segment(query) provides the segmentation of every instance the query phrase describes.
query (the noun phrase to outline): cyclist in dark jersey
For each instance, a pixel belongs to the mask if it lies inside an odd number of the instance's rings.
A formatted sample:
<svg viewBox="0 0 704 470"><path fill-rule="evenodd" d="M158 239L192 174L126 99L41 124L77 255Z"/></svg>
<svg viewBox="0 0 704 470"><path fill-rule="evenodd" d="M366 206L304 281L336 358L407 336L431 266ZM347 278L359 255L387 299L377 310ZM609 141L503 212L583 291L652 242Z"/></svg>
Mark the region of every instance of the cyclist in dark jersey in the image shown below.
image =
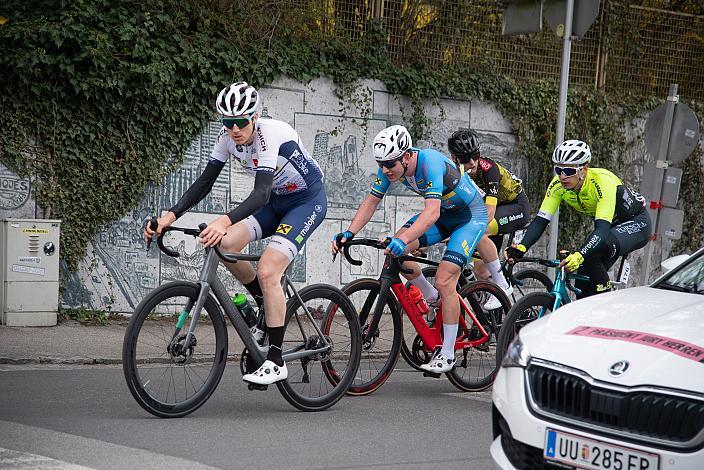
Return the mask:
<svg viewBox="0 0 704 470"><path fill-rule="evenodd" d="M477 250L486 268L479 262L475 263L475 273L481 278L488 278L490 274L493 281L501 287L510 296L512 289L501 272L498 254L502 247L504 235L520 229L526 225L530 212L530 205L528 199L521 186L521 181L494 160L481 155L479 137L473 130L457 130L448 140L448 147L454 160L462 170L467 172L483 192L488 211L489 222L486 233L477 246ZM487 304L487 308L498 308L501 304L493 296Z"/></svg>
<svg viewBox="0 0 704 470"><path fill-rule="evenodd" d="M570 254L561 264L569 270L590 276L590 282L576 280L575 284L581 291L579 298L611 290L611 285L607 271L619 257L643 247L648 243L652 230L651 220L643 197L623 184L618 177L606 169L588 167L592 152L587 144L578 140L567 140L554 149L552 158L556 175L550 183L536 218L530 223L520 244L508 248L507 257L520 258L540 237L562 201L574 209L594 219L594 230L590 233L580 249Z"/></svg>
<svg viewBox="0 0 704 470"><path fill-rule="evenodd" d="M285 299L281 281L284 271L325 217L327 208L327 200L322 180L323 174L317 163L309 156L296 131L286 123L272 119L259 119L260 98L255 88L244 82L238 82L223 89L217 98L216 107L222 118L223 126L217 138L209 161L203 173L189 188L174 207L158 219L157 233L174 222L208 194L228 159L235 160L249 173L255 176L254 187L250 195L230 212L215 219L200 235L202 243L207 247L219 243L224 252L240 252L252 241L272 236L258 263L256 273L249 262L225 263L227 267L252 295L260 306L263 301L269 338L269 350L267 359L258 370L243 377L245 381L265 385L287 378L287 368L281 357L281 349L284 335ZM145 236L150 239L154 232L147 226Z"/></svg>
<svg viewBox="0 0 704 470"><path fill-rule="evenodd" d="M443 308L443 345L428 363L421 366L424 370L436 373L449 372L455 365L454 345L457 335L460 309L456 289L456 285L462 269L471 257L477 243L485 231L487 222L487 211L476 186L466 174L462 174L452 161L435 150L414 148L409 134L405 127L396 125L383 130L374 138L374 156L379 166L371 191L359 208L347 230L333 237L332 250L335 254L344 242L350 239L369 222L391 183L399 181L410 190L424 197L425 206L422 212L409 219L390 239L387 251L397 257L421 247L430 246L449 237L447 248L438 267L435 278L435 289L423 275L417 263L404 263L406 269L412 269L415 274L405 275L412 284L419 288L430 304L439 294Z"/></svg>

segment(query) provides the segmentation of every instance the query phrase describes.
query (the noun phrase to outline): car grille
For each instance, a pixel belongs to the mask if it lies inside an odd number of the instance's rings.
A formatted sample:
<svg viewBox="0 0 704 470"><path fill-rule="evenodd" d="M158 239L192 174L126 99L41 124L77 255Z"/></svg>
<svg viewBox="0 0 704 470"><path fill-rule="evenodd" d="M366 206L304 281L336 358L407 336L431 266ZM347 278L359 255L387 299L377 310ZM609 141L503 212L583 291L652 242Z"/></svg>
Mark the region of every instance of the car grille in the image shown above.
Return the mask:
<svg viewBox="0 0 704 470"><path fill-rule="evenodd" d="M654 438L664 444L671 443L679 447L693 446L702 442L692 442L704 428L704 401L653 391L633 390L618 390L599 386L572 373L532 364L527 369L528 380L532 401L539 408L538 412L546 412L554 416L573 419L588 425L594 425L623 433L627 433L637 440L651 442Z"/></svg>

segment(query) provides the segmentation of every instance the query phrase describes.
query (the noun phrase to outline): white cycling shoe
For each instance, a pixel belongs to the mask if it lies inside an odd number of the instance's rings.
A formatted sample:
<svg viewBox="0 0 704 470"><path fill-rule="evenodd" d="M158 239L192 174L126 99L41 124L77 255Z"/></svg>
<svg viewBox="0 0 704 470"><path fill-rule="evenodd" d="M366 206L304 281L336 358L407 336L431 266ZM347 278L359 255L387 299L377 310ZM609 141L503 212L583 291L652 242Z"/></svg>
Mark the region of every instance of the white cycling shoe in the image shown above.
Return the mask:
<svg viewBox="0 0 704 470"><path fill-rule="evenodd" d="M420 368L428 372L435 373L439 374L448 372L453 369L456 362L456 358L449 358L443 355L439 350L431 359L427 364L420 365Z"/></svg>
<svg viewBox="0 0 704 470"><path fill-rule="evenodd" d="M502 306L498 298L492 295L490 299L484 304L484 308L488 310L492 310L497 309L502 307ZM513 286L510 286L506 289L502 289L506 295L510 298L513 292Z"/></svg>
<svg viewBox="0 0 704 470"><path fill-rule="evenodd" d="M282 367L275 364L275 363L267 359L256 371L244 375L243 380L250 383L261 385L269 385L279 381L284 380L288 377L288 372L285 362Z"/></svg>

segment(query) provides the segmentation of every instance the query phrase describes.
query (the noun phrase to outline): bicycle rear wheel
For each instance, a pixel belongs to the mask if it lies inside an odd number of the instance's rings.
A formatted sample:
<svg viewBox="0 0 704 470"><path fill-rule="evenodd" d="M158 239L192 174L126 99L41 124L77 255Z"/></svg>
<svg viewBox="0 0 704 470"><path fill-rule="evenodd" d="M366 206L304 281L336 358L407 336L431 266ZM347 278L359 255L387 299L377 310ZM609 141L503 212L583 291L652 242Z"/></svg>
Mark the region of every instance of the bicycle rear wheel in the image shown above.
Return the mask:
<svg viewBox="0 0 704 470"><path fill-rule="evenodd" d="M346 392L355 376L359 365L361 349L361 333L355 309L347 297L341 290L327 284L315 284L303 288L298 293L303 301L302 306L295 295L287 301L285 332L282 354L311 350L310 355L286 362L288 370L288 379L277 383L280 392L291 405L303 411L322 411L336 403ZM325 347L325 340L332 342L332 349L325 352L313 352ZM322 338L314 326L315 321L325 338Z"/></svg>
<svg viewBox="0 0 704 470"><path fill-rule="evenodd" d="M198 285L190 282L173 282L162 286L149 293L136 308L126 330L122 348L123 370L128 388L139 405L153 415L165 418L182 417L194 411L204 404L216 388L222 376L226 364L228 343L225 321L218 305L212 297L208 297L199 316L197 326L188 344L184 344L190 320L190 310L198 297L200 289ZM180 316L188 319L176 333Z"/></svg>
<svg viewBox="0 0 704 470"><path fill-rule="evenodd" d="M518 334L521 328L541 316L551 312L553 308L555 299L554 295L546 292L534 292L523 297L516 302L510 310L501 328L497 345L497 352L496 357L497 363L497 367L500 366L509 345Z"/></svg>
<svg viewBox="0 0 704 470"><path fill-rule="evenodd" d="M358 372L348 390L347 394L356 396L367 395L378 389L386 381L397 362L402 341L402 318L395 298L389 293L375 334L362 344L362 353ZM358 316L362 321L361 327L363 335L367 334L378 299L381 282L377 279L366 278L355 280L343 287L343 292L347 295L354 306ZM416 331L411 325L411 331Z"/></svg>
<svg viewBox="0 0 704 470"><path fill-rule="evenodd" d="M510 303L504 291L493 283L485 281L475 281L468 284L461 289L459 294L467 303L484 329L490 336L484 344L455 351L457 362L454 368L446 374L449 381L461 391L481 391L491 386L498 369L496 363L496 339L499 329L497 318L503 317L510 308ZM478 327L472 320L467 311L461 307L460 314L463 320L460 324L464 324L466 329L460 328L458 332L458 338L479 339L482 335ZM501 304L500 308L490 310L485 307L486 299L495 296Z"/></svg>

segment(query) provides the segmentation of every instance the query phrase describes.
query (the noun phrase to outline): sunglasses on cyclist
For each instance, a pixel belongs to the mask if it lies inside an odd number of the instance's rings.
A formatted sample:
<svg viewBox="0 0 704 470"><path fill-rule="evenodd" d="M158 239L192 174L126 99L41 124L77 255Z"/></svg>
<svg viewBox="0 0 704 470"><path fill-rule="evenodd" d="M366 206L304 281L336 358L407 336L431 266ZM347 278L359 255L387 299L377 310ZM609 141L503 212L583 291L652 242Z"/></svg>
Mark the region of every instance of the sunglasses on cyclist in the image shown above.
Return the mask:
<svg viewBox="0 0 704 470"><path fill-rule="evenodd" d="M228 118L223 117L221 120L223 125L228 129L232 129L236 125L238 129L242 129L246 127L252 119L253 115L249 116L245 116Z"/></svg>
<svg viewBox="0 0 704 470"><path fill-rule="evenodd" d="M561 174L568 177L573 176L577 173L578 170L582 168L581 166L579 167L563 167L555 165L554 168L555 173L559 176Z"/></svg>
<svg viewBox="0 0 704 470"><path fill-rule="evenodd" d="M403 156L402 154L402 156L397 158L393 160L381 161L377 161L378 166L381 168L391 169L395 167L397 163L398 162L402 160Z"/></svg>

